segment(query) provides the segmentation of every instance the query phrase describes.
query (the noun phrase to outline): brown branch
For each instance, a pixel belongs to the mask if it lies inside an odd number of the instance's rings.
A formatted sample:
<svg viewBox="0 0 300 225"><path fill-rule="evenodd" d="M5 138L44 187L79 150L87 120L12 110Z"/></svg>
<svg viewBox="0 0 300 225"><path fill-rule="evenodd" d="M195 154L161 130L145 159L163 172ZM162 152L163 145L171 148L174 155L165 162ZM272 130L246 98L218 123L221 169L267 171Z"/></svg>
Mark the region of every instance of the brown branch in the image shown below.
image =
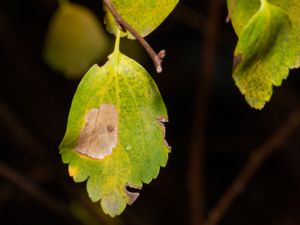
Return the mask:
<svg viewBox="0 0 300 225"><path fill-rule="evenodd" d="M29 180L25 177L3 162L0 161L0 176L1 176L18 186L21 189L27 193L34 199L39 203L53 212L69 220L74 224L79 224L79 223L71 214L69 210L65 205L65 204L60 201L53 196L47 193L34 183Z"/></svg>
<svg viewBox="0 0 300 225"><path fill-rule="evenodd" d="M209 18L206 25L206 38L203 45L204 49L202 57L203 61L201 65L201 78L199 82L195 104L194 116L189 155L188 184L191 224L194 225L202 225L204 218L204 213L203 176L203 157L205 145L204 140L204 134L206 125L205 121L207 116L208 104L211 88L211 84L214 70L215 54L216 48L218 41L219 22L220 16L220 10L223 3L219 0L211 1L210 7Z"/></svg>
<svg viewBox="0 0 300 225"><path fill-rule="evenodd" d="M110 0L104 0L104 3L110 12L111 12L115 19L118 25L120 25L123 30L124 28L130 32L140 43L145 49L151 58L155 66L157 73L161 73L162 71L162 60L164 59L166 52L165 50L162 50L157 54L145 39L129 24L125 21L121 15L120 15L112 4Z"/></svg>
<svg viewBox="0 0 300 225"><path fill-rule="evenodd" d="M49 151L39 140L34 134L18 116L13 111L9 106L0 99L0 123L4 124L11 137L15 142L21 146L25 147L24 149L28 150L28 154L35 156L44 161L43 168L47 170L47 173L51 174L51 176L55 176L55 174L60 173L60 170L55 169L52 165L48 165L48 159L53 164L58 163L53 158ZM61 202L42 190L34 183L29 180L23 175L18 174L16 171L0 161L0 176L4 177L16 185L29 194L40 203L44 205L51 210L54 209L55 202L59 201L57 209L54 213L59 213L60 215L65 216L63 212L67 212L67 214L70 214L68 207ZM80 204L88 210L95 219L99 220L103 224L112 225L116 224L111 220L107 220L107 218L101 217L95 211L91 211L89 207L83 202L79 195ZM74 199L78 199L78 193L72 194L73 189L67 193ZM61 182L64 188L69 188L69 183L62 179ZM49 196L45 198L55 199L50 201L50 206L44 203L48 201L42 196ZM39 189L42 191L36 192L39 194L33 196L30 194L35 193L34 189ZM72 219L71 223L74 219L74 215L69 215L69 220ZM75 221L74 224L79 223ZM96 211L99 211L98 207ZM65 208L62 210L60 209Z"/></svg>
<svg viewBox="0 0 300 225"><path fill-rule="evenodd" d="M258 170L265 160L277 149L284 144L289 137L300 125L300 110L296 110L290 114L288 118L284 124L262 145L251 153L248 161L232 184L228 188L214 208L210 212L207 221L203 225L216 225L221 220L225 213L229 208L245 187Z"/></svg>
<svg viewBox="0 0 300 225"><path fill-rule="evenodd" d="M53 158L49 153L48 149L45 149L41 142L39 140L35 135L18 117L15 113L5 102L0 99L0 124L6 128L6 132L13 138L14 142L20 146L25 146L25 150L31 155L36 157L37 158L41 158L46 159Z"/></svg>

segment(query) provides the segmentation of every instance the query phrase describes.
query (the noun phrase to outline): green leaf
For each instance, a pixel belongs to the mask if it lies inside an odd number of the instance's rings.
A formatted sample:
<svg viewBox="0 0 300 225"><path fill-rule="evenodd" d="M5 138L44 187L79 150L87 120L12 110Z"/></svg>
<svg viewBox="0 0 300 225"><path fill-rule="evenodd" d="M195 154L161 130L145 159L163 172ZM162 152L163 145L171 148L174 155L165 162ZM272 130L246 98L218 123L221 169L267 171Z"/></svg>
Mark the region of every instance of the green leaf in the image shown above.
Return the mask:
<svg viewBox="0 0 300 225"><path fill-rule="evenodd" d="M45 44L43 53L45 61L55 70L62 73L69 78L75 78L82 77L92 65L105 57L109 46L108 39L101 25L94 14L88 9L77 4L65 2L61 4L51 20Z"/></svg>
<svg viewBox="0 0 300 225"><path fill-rule="evenodd" d="M283 79L287 78L290 69L300 67L300 2L297 0L275 0L271 1L261 0L252 0L248 1L238 0L228 0L228 7L231 14L232 23L239 38L234 54L235 58L234 63L233 77L237 85L249 104L256 109L261 109L270 100L273 90L273 85L280 86Z"/></svg>
<svg viewBox="0 0 300 225"><path fill-rule="evenodd" d="M143 37L148 35L160 25L173 10L179 1L180 0L110 0L118 12L134 29L140 33ZM107 11L106 7L104 7L105 11L107 12L105 17L106 29L111 33L116 34L118 27L116 23L114 18L111 13ZM134 37L129 33L127 38L134 39Z"/></svg>
<svg viewBox="0 0 300 225"><path fill-rule="evenodd" d="M100 67L96 65L91 68L80 83L73 100L69 116L66 134L60 146L60 151L64 163L69 163L69 172L75 182L82 182L87 180L87 189L90 199L95 202L101 200L103 211L111 216L119 215L125 208L127 204L132 204L139 194L128 191L125 187L141 188L143 183L148 183L153 179L157 177L161 166L165 166L168 158L169 148L164 139L165 129L163 123L167 121L167 112L161 96L154 82L148 73L137 63L119 52L115 51L104 66Z"/></svg>

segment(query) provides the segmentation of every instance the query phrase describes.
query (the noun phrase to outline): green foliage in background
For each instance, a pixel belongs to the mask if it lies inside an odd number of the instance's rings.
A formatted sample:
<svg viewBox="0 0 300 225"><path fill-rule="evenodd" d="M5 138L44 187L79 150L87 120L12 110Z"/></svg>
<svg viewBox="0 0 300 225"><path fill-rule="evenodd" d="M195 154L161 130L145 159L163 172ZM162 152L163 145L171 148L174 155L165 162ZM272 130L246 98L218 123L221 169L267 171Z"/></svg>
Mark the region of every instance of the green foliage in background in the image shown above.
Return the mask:
<svg viewBox="0 0 300 225"><path fill-rule="evenodd" d="M270 100L273 90L273 85L280 86L282 82L288 75L290 69L300 67L300 1L296 0L246 0L228 0L228 7L232 22L239 39L234 55L234 60L233 77L237 85L249 104L256 109L262 109L266 103Z"/></svg>
<svg viewBox="0 0 300 225"><path fill-rule="evenodd" d="M82 77L93 64L103 59L107 53L109 45L108 38L102 26L98 21L95 15L88 9L83 6L73 3L63 2L55 13L50 23L43 54L46 62L55 70L62 73L69 78L77 78Z"/></svg>

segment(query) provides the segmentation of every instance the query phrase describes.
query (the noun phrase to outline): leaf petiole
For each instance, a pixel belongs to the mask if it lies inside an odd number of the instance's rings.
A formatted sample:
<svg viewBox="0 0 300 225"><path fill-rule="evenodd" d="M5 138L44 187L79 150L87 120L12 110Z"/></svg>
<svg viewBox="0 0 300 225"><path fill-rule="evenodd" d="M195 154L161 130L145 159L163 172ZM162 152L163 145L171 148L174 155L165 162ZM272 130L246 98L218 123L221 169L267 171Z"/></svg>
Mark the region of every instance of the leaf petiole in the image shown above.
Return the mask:
<svg viewBox="0 0 300 225"><path fill-rule="evenodd" d="M121 32L119 28L118 27L115 41L114 51L113 52L113 57L115 61L115 67L117 67L119 63L119 60L120 46Z"/></svg>
<svg viewBox="0 0 300 225"><path fill-rule="evenodd" d="M155 66L157 73L161 73L162 71L162 61L164 58L166 54L166 52L165 50L161 50L158 54L156 53L145 39L129 24L123 19L123 18L117 11L112 4L110 0L103 0L103 1L107 8L111 13L114 17L116 21L119 25L120 26L129 31L140 43L145 49L151 58Z"/></svg>

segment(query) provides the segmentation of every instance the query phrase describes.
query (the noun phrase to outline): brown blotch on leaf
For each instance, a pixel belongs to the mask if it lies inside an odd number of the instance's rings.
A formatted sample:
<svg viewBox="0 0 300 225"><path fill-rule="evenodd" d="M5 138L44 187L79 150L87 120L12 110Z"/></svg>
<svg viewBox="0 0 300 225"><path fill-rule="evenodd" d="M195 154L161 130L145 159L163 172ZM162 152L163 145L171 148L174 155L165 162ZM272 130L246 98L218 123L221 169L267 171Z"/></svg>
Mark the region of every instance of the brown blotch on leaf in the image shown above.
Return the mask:
<svg viewBox="0 0 300 225"><path fill-rule="evenodd" d="M106 156L111 154L113 149L116 147L118 140L118 113L115 106L112 104L102 104L98 109L94 108L89 111L85 116L86 123L84 127L81 132L77 145L75 148L76 151L91 158L98 159L102 159Z"/></svg>

